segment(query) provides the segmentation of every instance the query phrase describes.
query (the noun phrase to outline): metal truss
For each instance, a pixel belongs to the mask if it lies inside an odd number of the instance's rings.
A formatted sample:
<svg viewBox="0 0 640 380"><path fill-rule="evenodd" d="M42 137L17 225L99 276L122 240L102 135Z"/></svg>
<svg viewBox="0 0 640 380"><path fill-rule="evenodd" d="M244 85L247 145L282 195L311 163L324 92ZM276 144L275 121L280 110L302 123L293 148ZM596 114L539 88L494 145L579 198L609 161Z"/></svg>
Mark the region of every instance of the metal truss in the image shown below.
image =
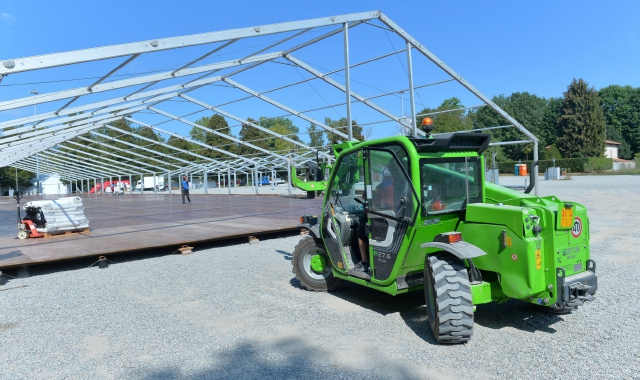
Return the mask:
<svg viewBox="0 0 640 380"><path fill-rule="evenodd" d="M229 182L238 175L251 176L255 185L261 173L275 173L320 157L328 162L333 159L331 150L326 147L313 147L295 135L279 133L249 118L247 108L238 107L248 101L259 101L262 107L286 112L270 118L294 118L345 140L353 140L354 105L361 106L383 119L358 121L359 126L390 123L404 127L412 136L417 136L415 96L419 90L447 83L457 83L483 103L477 107L488 106L504 118L509 125L491 128L515 127L526 136L526 140L495 144L532 143L534 160L538 159L538 139L509 115L380 11L358 13L159 39L14 59L0 59L0 80L7 84L15 83L30 72L50 72L68 66L81 68L101 60L113 64L103 75L98 74L87 85L0 101L0 140L0 165L58 174L65 180L90 184L90 180L139 176L147 174L173 176L186 175L226 177ZM352 70L392 56L399 57L405 55L405 81L399 89L366 96L355 89ZM353 63L354 28L363 33L373 30L372 26L384 29L403 41L404 48ZM236 128L240 125L257 130L265 137L249 141L192 121L190 116L204 111L220 115ZM188 57L194 50L199 50L183 62L170 68L122 74L131 64L175 50ZM246 74L266 69L270 63L294 67L287 82L265 91L261 83L249 83ZM332 70L322 69L304 54L317 45L335 43L338 35L342 36L337 53L344 65ZM446 78L424 84L414 84L415 53L433 63ZM325 103L301 111L279 99L277 93L293 89L304 99L320 96ZM408 91L411 117L396 114L380 101ZM311 114L337 108L344 109L346 124L337 128L320 120ZM38 104L45 112L9 120L4 112ZM217 146L192 138L183 128L212 135L224 142ZM339 92L345 101L329 103L311 83ZM288 143L286 152L263 147L265 138ZM176 114L175 103L194 111L185 115ZM255 153L239 154L228 148L233 145ZM159 139L142 135L143 130L153 131ZM217 104L207 98L226 98ZM132 130L121 129L123 119ZM260 43L240 48L247 41ZM215 152L216 159L206 152Z"/></svg>

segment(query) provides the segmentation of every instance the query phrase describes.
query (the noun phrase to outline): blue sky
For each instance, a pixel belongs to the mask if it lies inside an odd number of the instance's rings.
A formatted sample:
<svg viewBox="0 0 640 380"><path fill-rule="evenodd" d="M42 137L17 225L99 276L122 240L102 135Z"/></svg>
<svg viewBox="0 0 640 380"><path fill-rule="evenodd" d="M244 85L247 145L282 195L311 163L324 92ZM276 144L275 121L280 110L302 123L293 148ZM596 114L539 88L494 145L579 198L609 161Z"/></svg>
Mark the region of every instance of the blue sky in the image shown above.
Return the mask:
<svg viewBox="0 0 640 380"><path fill-rule="evenodd" d="M0 60L160 38L373 10L382 11L487 96L524 91L545 97L559 97L573 78L582 78L597 89L613 84L640 86L639 64L640 60L640 1L539 1L535 2L505 1L244 1L61 1L0 0ZM123 60L115 60L82 66L68 67L47 72L10 76L0 85L0 101L26 96L35 87L42 93L85 85L84 81L19 86L24 83L100 76ZM405 55L376 62L371 69L352 69L356 90L367 96L375 95L378 90L393 91L405 85L402 78ZM384 30L353 30L352 63L403 47L400 39L386 37ZM264 90L308 76L289 67L272 64L259 73L238 77L238 82L247 83L257 90ZM130 72L174 66L194 58L208 50L194 49L187 55L171 53L131 64ZM320 46L314 51L299 53L302 58L327 71L341 67L340 55L329 57L335 48L341 49L341 36L336 43ZM451 85L442 85L437 90L425 89L418 91L420 103L433 108L455 92ZM255 102L228 108L242 117L275 116L283 114L281 110L266 109ZM416 84L447 78L419 56L415 60ZM339 101L340 96L327 86L313 81L313 93L322 95L315 106ZM293 91L284 92L273 97L298 109L313 108ZM31 115L31 107L0 112L0 121ZM355 119L371 123L381 117L354 106ZM175 102L164 107L171 112L184 115L195 108ZM400 115L401 99L394 98L379 101L395 113ZM224 87L220 93L195 94L213 103L226 96ZM391 134L392 126L384 125L373 128L372 138ZM344 109L314 114L316 118L344 116ZM166 123L167 129L186 133L180 123ZM284 82L273 81L271 75L279 72L290 77ZM460 95L465 105L477 105L480 101ZM54 110L56 104L38 106L43 111ZM147 122L158 122L163 119L148 114ZM309 123L293 120L303 131ZM409 105L405 99L405 114Z"/></svg>

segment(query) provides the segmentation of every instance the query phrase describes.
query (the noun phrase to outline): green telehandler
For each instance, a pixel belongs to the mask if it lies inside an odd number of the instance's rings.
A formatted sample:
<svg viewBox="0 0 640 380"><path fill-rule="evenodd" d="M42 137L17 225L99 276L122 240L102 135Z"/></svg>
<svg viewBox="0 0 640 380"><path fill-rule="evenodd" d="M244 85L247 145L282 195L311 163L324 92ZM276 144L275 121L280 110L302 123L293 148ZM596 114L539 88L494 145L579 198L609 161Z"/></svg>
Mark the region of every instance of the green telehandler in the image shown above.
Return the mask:
<svg viewBox="0 0 640 380"><path fill-rule="evenodd" d="M294 273L303 286L312 291L331 291L342 281L348 281L393 295L424 290L429 323L436 340L441 343L464 343L472 337L476 305L493 302L504 302L511 298L537 305L553 313L567 313L593 299L597 289L596 264L590 257L588 218L586 208L578 203L562 201L554 196L539 197L529 194L536 180L532 174L529 186L523 193L484 181L484 161L481 154L488 146L491 135L478 133L455 133L432 136L428 132L426 138L399 136L363 142L347 142L333 146L335 161L326 180L321 172L326 168L318 163L311 168L323 168L304 180L298 179L295 167L291 174L293 185L306 191L325 192L321 213L300 216L300 228L310 231L294 249L292 263Z"/></svg>

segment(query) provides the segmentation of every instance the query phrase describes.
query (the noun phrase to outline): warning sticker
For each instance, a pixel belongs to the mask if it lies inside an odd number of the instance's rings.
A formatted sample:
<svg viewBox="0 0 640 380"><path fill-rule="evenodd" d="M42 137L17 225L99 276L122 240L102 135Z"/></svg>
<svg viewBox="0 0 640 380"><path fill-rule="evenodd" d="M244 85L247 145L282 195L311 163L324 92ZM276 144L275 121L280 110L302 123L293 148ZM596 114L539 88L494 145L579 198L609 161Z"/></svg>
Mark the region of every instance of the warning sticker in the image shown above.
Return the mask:
<svg viewBox="0 0 640 380"><path fill-rule="evenodd" d="M579 217L575 217L573 225L571 231L571 233L574 238L579 238L582 232L582 222L580 218Z"/></svg>
<svg viewBox="0 0 640 380"><path fill-rule="evenodd" d="M539 270L542 268L542 264L541 249L540 251L539 249L535 251L536 267L537 270Z"/></svg>

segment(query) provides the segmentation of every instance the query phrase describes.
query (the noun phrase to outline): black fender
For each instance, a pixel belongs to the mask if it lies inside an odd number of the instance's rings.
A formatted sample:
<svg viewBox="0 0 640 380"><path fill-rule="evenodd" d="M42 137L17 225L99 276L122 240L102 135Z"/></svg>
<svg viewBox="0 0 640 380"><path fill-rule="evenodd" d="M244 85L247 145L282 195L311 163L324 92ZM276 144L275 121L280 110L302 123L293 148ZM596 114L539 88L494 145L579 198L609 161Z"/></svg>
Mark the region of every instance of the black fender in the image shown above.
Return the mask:
<svg viewBox="0 0 640 380"><path fill-rule="evenodd" d="M320 239L320 233L319 224L314 224L302 223L297 226L297 228L303 228L309 230L311 235L312 235L316 238Z"/></svg>
<svg viewBox="0 0 640 380"><path fill-rule="evenodd" d="M433 242L425 243L420 245L421 248L436 248L450 253L458 258L462 260L469 259L482 256L487 254L486 252L474 245L463 241L459 241L452 243Z"/></svg>

